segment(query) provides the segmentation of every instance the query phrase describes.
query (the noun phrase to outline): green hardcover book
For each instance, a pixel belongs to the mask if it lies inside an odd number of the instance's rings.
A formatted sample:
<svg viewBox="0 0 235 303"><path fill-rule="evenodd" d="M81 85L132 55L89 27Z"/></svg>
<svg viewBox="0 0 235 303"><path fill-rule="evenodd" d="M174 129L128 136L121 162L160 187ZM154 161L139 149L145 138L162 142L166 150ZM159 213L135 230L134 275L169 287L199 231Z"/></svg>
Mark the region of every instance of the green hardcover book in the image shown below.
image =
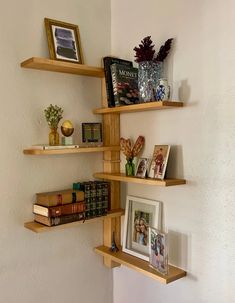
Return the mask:
<svg viewBox="0 0 235 303"><path fill-rule="evenodd" d="M137 68L125 66L117 64L113 64L112 66L111 64L111 70L113 86L113 90L115 103L115 106L129 105L133 104L138 103L139 99L138 94L138 70Z"/></svg>

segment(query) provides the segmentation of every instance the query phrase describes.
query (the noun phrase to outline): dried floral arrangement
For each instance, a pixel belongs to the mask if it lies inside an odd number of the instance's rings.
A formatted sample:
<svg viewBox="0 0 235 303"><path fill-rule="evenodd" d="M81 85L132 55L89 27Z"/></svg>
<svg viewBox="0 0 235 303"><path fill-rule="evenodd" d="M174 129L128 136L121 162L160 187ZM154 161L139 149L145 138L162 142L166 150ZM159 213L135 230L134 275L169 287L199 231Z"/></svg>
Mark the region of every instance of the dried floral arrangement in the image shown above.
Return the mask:
<svg viewBox="0 0 235 303"><path fill-rule="evenodd" d="M49 104L51 105L45 109L44 112L46 120L48 123L49 127L53 128L57 128L60 120L64 117L62 117L63 112L62 108L61 108L56 105Z"/></svg>
<svg viewBox="0 0 235 303"><path fill-rule="evenodd" d="M155 52L153 42L151 39L151 36L148 36L142 39L141 42L137 48L136 46L133 50L135 51L135 62L139 63L145 61L163 62L169 53L172 45L173 38L168 39L160 48L157 54L155 56Z"/></svg>
<svg viewBox="0 0 235 303"><path fill-rule="evenodd" d="M143 147L145 142L145 138L143 136L139 136L136 141L134 145L132 145L132 143L130 139L128 139L120 138L120 142L121 150L126 157L127 162L128 161L131 160L138 155Z"/></svg>

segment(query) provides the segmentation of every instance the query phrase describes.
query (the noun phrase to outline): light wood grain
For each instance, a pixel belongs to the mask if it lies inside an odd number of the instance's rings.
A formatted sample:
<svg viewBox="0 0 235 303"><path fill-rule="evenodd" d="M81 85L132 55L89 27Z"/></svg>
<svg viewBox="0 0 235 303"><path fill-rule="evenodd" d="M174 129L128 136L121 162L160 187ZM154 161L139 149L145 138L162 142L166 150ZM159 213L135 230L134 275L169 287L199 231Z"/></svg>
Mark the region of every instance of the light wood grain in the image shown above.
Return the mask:
<svg viewBox="0 0 235 303"><path fill-rule="evenodd" d="M48 149L44 150L29 148L28 149L24 149L23 152L26 155L52 155L67 154L86 153L98 152L111 151L118 151L120 150L120 146L101 146L99 147L84 147L74 148L54 149Z"/></svg>
<svg viewBox="0 0 235 303"><path fill-rule="evenodd" d="M139 104L129 105L117 107L110 108L106 107L95 109L93 111L94 114L102 114L121 113L126 113L143 111L156 110L167 109L172 108L183 107L183 102L173 101L155 101L151 102L148 102Z"/></svg>
<svg viewBox="0 0 235 303"><path fill-rule="evenodd" d="M102 108L108 107L107 95L106 88L106 81L105 77L100 80L102 80L101 83L101 104Z"/></svg>
<svg viewBox="0 0 235 303"><path fill-rule="evenodd" d="M117 252L111 252L108 247L104 246L100 246L100 247L95 248L95 252L105 257L108 257L115 262L128 267L137 271L164 284L167 284L176 280L182 278L186 276L186 272L183 270L174 266L169 265L169 271L168 275L163 275L159 273L155 270L150 267L148 262L130 255L125 253L121 251L121 249Z"/></svg>
<svg viewBox="0 0 235 303"><path fill-rule="evenodd" d="M120 146L120 115L114 114L108 114L103 116L103 125L104 141L104 145L116 145ZM111 246L112 242L113 233L115 234L115 238L118 245L120 240L120 219L111 218L104 221L104 229L103 233L104 241L104 245ZM120 172L120 151L105 151L103 155L104 162L103 163L103 171L110 173L114 172L115 173ZM120 182L116 181L112 181L110 185L110 206L111 210L115 209L120 208ZM104 259L104 266L111 268L121 266L106 256ZM102 91L102 95L101 106L107 106L107 102L105 81L103 79Z"/></svg>
<svg viewBox="0 0 235 303"><path fill-rule="evenodd" d="M79 75L86 76L102 78L104 77L104 72L103 68L95 67L81 64L66 62L48 59L46 58L33 57L26 60L21 63L21 67L26 68L41 70L48 71L66 73Z"/></svg>
<svg viewBox="0 0 235 303"><path fill-rule="evenodd" d="M144 179L135 177L127 177L125 174L121 173L106 173L101 172L99 173L94 173L93 175L95 178L102 179L117 181L134 183L141 184L149 185L162 186L168 186L181 185L186 183L186 180L182 179L167 179L161 180L157 179L145 178Z"/></svg>
<svg viewBox="0 0 235 303"><path fill-rule="evenodd" d="M81 219L81 221L77 221L69 223L50 227L34 221L24 223L24 227L36 233L46 232L55 230L78 226L78 225L90 223L98 221L102 221L107 219L111 219L113 218L122 216L124 214L124 210L122 209L117 209L113 211L109 211L107 216L98 217L87 220L86 219L84 223Z"/></svg>

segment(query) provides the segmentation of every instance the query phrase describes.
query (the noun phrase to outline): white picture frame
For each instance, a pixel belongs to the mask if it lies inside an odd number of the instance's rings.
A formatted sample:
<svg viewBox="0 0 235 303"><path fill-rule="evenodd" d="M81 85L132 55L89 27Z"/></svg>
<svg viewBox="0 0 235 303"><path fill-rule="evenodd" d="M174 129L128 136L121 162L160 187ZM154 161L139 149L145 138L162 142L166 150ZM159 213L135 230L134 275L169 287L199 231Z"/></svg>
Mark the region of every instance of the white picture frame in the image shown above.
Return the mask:
<svg viewBox="0 0 235 303"><path fill-rule="evenodd" d="M126 199L126 205L124 223L122 250L127 253L134 256L144 260L149 261L149 227L152 226L160 230L162 226L162 220L161 211L162 207L160 201L152 200L128 195Z"/></svg>

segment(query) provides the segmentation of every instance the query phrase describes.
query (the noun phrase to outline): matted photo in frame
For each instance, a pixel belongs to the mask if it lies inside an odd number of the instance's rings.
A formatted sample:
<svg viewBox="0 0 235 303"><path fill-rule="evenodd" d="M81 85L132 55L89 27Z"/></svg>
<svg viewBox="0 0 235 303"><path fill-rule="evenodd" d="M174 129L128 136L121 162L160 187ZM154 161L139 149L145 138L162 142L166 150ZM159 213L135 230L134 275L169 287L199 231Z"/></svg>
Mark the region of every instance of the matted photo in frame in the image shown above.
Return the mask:
<svg viewBox="0 0 235 303"><path fill-rule="evenodd" d="M148 165L148 159L146 158L139 158L137 165L137 167L136 171L135 176L141 178L145 178Z"/></svg>
<svg viewBox="0 0 235 303"><path fill-rule="evenodd" d="M87 144L102 144L102 123L82 123L82 142Z"/></svg>
<svg viewBox="0 0 235 303"><path fill-rule="evenodd" d="M163 274L168 274L168 242L167 233L160 232L160 231L154 228L150 227L149 230L149 258L150 266L158 271Z"/></svg>
<svg viewBox="0 0 235 303"><path fill-rule="evenodd" d="M51 59L71 62L83 64L83 58L81 48L79 29L77 25L72 24L56 20L46 18L44 19L47 37L50 56Z"/></svg>
<svg viewBox="0 0 235 303"><path fill-rule="evenodd" d="M142 198L133 196L127 196L126 202L126 206L124 222L123 241L123 251L131 255L135 256L144 260L149 261L149 227L152 226L156 227L157 229L161 229L161 202Z"/></svg>
<svg viewBox="0 0 235 303"><path fill-rule="evenodd" d="M167 165L170 149L170 145L155 145L154 148L153 156L151 162L148 173L148 177L156 179L164 179Z"/></svg>

